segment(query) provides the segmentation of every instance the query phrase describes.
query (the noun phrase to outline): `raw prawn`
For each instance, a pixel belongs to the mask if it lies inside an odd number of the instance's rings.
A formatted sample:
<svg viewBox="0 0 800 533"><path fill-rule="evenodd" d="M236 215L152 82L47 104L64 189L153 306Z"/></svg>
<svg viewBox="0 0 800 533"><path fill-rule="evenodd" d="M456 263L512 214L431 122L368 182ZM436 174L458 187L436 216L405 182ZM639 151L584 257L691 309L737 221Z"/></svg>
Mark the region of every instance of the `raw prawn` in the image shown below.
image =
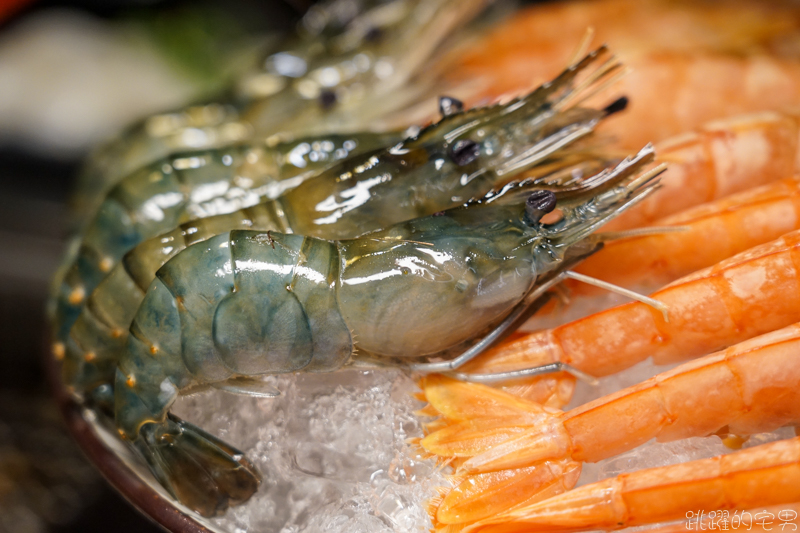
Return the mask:
<svg viewBox="0 0 800 533"><path fill-rule="evenodd" d="M166 416L179 393L200 384L231 390L252 390L254 376L287 372L336 370L355 356L357 361L369 357L398 362L437 354L470 339L508 314L530 291L539 276L559 268L566 256L600 225L654 190L653 180L659 169L637 176L642 166L653 160L652 149L645 149L634 159L624 161L613 170L602 173L598 188L570 200L557 200L553 192L537 190L531 184L511 184L482 200L350 240L334 241L270 232L232 231L187 248L160 268L132 323L128 349L117 366L115 419L121 435L139 447L159 480L178 499L204 515L212 515L249 496L258 485L258 475L242 456L210 440L187 424ZM563 220L549 225L539 220L558 205Z"/></svg>
<svg viewBox="0 0 800 533"><path fill-rule="evenodd" d="M540 502L528 504L482 521L471 527L463 528L463 532L504 533L546 531L581 531L589 529L602 529L609 530L684 518L696 509L743 509L781 504L791 504L800 500L800 437L766 444L722 456L625 474L581 487Z"/></svg>
<svg viewBox="0 0 800 533"><path fill-rule="evenodd" d="M63 275L57 277L55 309L56 338L62 340L66 337L86 298L129 249L143 240L173 228L179 223L196 218L234 211L258 203L274 189L295 185L305 176L318 172L354 152L358 154L372 151L397 141L400 134L382 134L328 135L283 143L270 147L267 143L193 152L171 157L144 167L124 179L111 190L93 218L76 242L77 246L73 253L69 253L62 269Z"/></svg>
<svg viewBox="0 0 800 533"><path fill-rule="evenodd" d="M574 95L573 79L603 52L601 48L547 86L507 104L464 111L452 108L453 100L443 98L444 119L392 147L342 161L273 200L243 212L236 212L207 221L188 224L138 247L109 277L82 315L66 343L55 347L56 355L66 355L65 379L78 393L110 381L119 348L125 345L128 325L157 269L186 246L230 229L256 229L289 232L331 239L354 237L389 224L435 213L478 196L522 171L542 174L540 181L550 183L559 195L576 194L595 186L590 180L575 179L574 174L598 166L599 162L571 145L592 131L597 122L611 111L574 108L566 100ZM97 285L80 278L82 295ZM82 300L70 308L76 317L83 307ZM71 284L61 292L68 297L77 289ZM62 332L74 323L62 318ZM559 169L568 179L560 183Z"/></svg>
<svg viewBox="0 0 800 533"><path fill-rule="evenodd" d="M669 308L669 322L665 321L662 314L639 302L619 306L555 328L521 336L484 354L461 369L463 373L501 373L556 363L564 363L593 376L609 375L651 357L657 365L686 360L800 321L800 300L796 298L800 276L795 266L795 258L800 240L800 231L793 231L776 240L750 249L717 264L680 279L650 296Z"/></svg>
<svg viewBox="0 0 800 533"><path fill-rule="evenodd" d="M235 83L234 98L153 116L131 127L120 136L103 146L90 157L80 175L75 202L78 213L93 213L104 193L120 178L147 164L185 150L216 148L260 136L286 132L305 136L333 132L350 132L372 128L371 120L417 97L416 91L401 91L400 87L420 68L445 37L461 24L471 19L486 5L487 0L393 0L386 2L365 1L346 5L337 0L332 0L312 11L301 26L301 34L283 44L284 50L271 54Z"/></svg>
<svg viewBox="0 0 800 533"><path fill-rule="evenodd" d="M424 381L423 390L433 410L428 414L441 414L452 422L442 422L420 443L426 451L445 458L459 457L456 474L466 476L465 480L445 497L437 512L437 521L444 523L461 523L481 520L531 499L531 495L544 491L554 484L561 490L571 488L549 464L554 461L596 462L629 450L654 438L663 442L714 434L748 435L771 431L787 425L800 426L800 367L795 360L800 344L800 324L795 324L687 363L636 385L562 413L552 413L536 404L478 384L458 384L443 377L430 377ZM500 503L496 499L495 476L485 474L507 469L520 471L503 475L502 489L506 497ZM494 506L479 506L483 494L492 494ZM518 483L526 484L526 491L519 490ZM525 477L535 477L536 484Z"/></svg>

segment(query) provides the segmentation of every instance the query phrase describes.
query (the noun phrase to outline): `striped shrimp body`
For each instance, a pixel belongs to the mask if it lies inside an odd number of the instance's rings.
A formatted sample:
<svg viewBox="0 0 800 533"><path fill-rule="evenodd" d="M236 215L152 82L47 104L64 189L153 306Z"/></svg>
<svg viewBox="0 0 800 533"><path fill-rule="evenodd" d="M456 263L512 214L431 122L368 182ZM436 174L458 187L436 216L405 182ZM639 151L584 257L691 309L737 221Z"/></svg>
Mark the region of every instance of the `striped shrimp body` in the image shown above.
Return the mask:
<svg viewBox="0 0 800 533"><path fill-rule="evenodd" d="M581 531L597 529L610 530L674 520L684 520L698 509L733 510L758 509L763 512L764 506L776 506L781 521L763 520L760 525L752 523L736 524L731 529L769 531L781 526L793 526L800 491L800 437L761 445L727 455L635 472L600 481L536 503L528 504L462 529L463 533L503 533ZM684 521L680 526L684 532L695 525ZM714 523L705 525L713 529Z"/></svg>
<svg viewBox="0 0 800 533"><path fill-rule="evenodd" d="M362 2L345 5L340 1L334 0L317 7L301 25L301 33L283 44L283 50L270 54L235 82L231 98L149 117L102 147L89 158L79 178L75 204L79 215L94 212L103 194L122 177L145 165L182 151L223 147L232 143L283 132L306 136L332 132L349 132L370 129L373 119L405 103L399 94L387 99L386 90L399 87L422 66L433 51L450 32L474 16L486 4L485 0L453 1L392 0L387 2ZM382 95L379 107L368 102Z"/></svg>
<svg viewBox="0 0 800 533"><path fill-rule="evenodd" d="M143 168L122 180L108 195L92 221L85 229L73 254L69 254L62 269L63 275L56 290L55 317L57 339L64 340L89 294L129 249L143 240L164 232L187 220L234 211L259 202L264 197L296 183L303 177L331 166L333 162L350 154L374 150L398 140L399 134L368 134L328 135L281 143L271 147L267 145L245 145L216 150L205 150L170 158Z"/></svg>
<svg viewBox="0 0 800 533"><path fill-rule="evenodd" d="M800 320L798 273L795 261L800 238L800 232L793 231L776 240L750 249L708 268L685 277L650 295L669 307L669 322L645 305L636 302L616 307L558 327L521 336L482 355L462 368L464 372L473 373L502 372L562 362L595 376L609 375L651 357L656 364L669 364L708 353L758 335L784 327Z"/></svg>
<svg viewBox="0 0 800 533"><path fill-rule="evenodd" d="M206 516L224 510L237 488L258 486L257 477L242 458L228 455L193 432L190 426L165 415L179 393L201 384L236 390L247 388L255 376L286 372L335 370L351 360L376 357L406 361L437 354L467 340L501 320L528 293L540 275L558 268L566 254L602 223L653 190L653 172L636 176L642 165L652 161L652 151L644 150L636 159L626 161L605 174L602 189L571 200L557 201L553 192L532 189L530 185L512 184L479 202L401 224L351 240L325 241L311 237L268 232L232 231L187 248L160 268L132 323L128 347L117 368L115 418L121 434L144 449L154 473L175 496ZM192 486L210 477L218 488L205 496L191 493ZM549 226L538 221L558 204L564 219Z"/></svg>
<svg viewBox="0 0 800 533"><path fill-rule="evenodd" d="M632 449L654 438L664 442L716 434L740 436L772 431L783 426L800 426L800 366L796 362L800 341L800 324L793 325L746 341L722 351L684 364L641 383L563 413L555 413L500 391L476 384L465 385L440 377L427 378L423 389L434 410L431 414L441 414L451 420L420 441L426 451L445 458L459 457L457 474L468 477L445 497L438 510L437 519L443 523L460 523L481 520L523 502L510 496L516 490L520 495L518 483L527 483L530 496L554 483L562 491L565 480L549 466L552 461L596 462ZM502 505L485 506L486 512L479 514L475 493L476 485L481 485L484 494L491 493L488 473L506 470L505 477L516 480L501 487L506 495ZM514 408L524 414L522 418L508 415ZM478 404L478 408L462 407L459 403ZM541 486L531 482L526 476L534 477Z"/></svg>
<svg viewBox="0 0 800 533"><path fill-rule="evenodd" d="M230 229L263 229L333 239L356 236L398 222L436 213L478 196L522 171L545 174L537 183L549 183L559 196L579 195L597 185L592 179L573 179L574 175L597 165L597 161L570 146L589 133L609 111L577 108L561 105L574 94L573 77L600 55L596 52L545 87L511 103L465 111L453 110L453 100L443 99L443 119L388 149L375 151L340 162L275 199L244 210L188 224L142 243L115 268L84 308L69 337L65 351L58 345L55 352L66 355L65 379L78 393L110 381L119 347L124 345L130 321L157 269L186 246ZM570 178L560 182L560 173Z"/></svg>

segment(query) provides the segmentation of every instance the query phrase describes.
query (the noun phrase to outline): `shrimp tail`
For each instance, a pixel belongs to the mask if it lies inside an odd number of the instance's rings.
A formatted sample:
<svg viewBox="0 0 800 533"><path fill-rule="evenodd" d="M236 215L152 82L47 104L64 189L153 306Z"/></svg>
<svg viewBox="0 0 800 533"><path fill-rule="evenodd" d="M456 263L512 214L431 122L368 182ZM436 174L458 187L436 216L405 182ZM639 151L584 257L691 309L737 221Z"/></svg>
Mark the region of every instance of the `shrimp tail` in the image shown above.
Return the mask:
<svg viewBox="0 0 800 533"><path fill-rule="evenodd" d="M424 378L421 383L425 398L429 403L428 413L441 416L437 422L428 427L430 433L418 442L425 452L456 464L453 489L443 493L441 501L436 501L434 518L437 525L463 525L490 517L525 504L535 502L564 492L574 486L580 474L581 464L568 458L569 440L555 411L484 385L461 382L445 376L431 375Z"/></svg>
<svg viewBox="0 0 800 533"><path fill-rule="evenodd" d="M151 471L160 483L178 500L188 507L206 517L222 515L230 506L247 501L257 490L261 482L260 474L243 453L197 427L169 414L165 424L144 424L134 445L146 460Z"/></svg>

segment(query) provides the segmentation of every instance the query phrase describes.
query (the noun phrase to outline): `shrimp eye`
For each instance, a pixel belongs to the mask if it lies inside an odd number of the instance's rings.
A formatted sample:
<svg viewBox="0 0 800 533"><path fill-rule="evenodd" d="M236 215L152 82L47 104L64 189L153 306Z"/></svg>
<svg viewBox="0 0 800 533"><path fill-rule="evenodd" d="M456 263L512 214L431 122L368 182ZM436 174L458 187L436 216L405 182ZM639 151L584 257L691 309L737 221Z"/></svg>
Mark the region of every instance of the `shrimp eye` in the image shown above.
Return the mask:
<svg viewBox="0 0 800 533"><path fill-rule="evenodd" d="M455 98L446 96L441 96L439 99L439 106L440 112L443 117L447 117L456 114L464 110L464 104L459 100Z"/></svg>
<svg viewBox="0 0 800 533"><path fill-rule="evenodd" d="M319 100L320 104L324 110L330 109L337 102L337 98L336 94L332 91L328 90L322 90L319 95Z"/></svg>
<svg viewBox="0 0 800 533"><path fill-rule="evenodd" d="M525 207L527 218L532 222L539 222L542 217L548 213L552 212L556 207L556 196L552 191L546 190L537 190L530 195L526 201Z"/></svg>
<svg viewBox="0 0 800 533"><path fill-rule="evenodd" d="M449 147L448 151L451 158L457 166L464 166L476 160L480 154L480 147L476 142L469 140L458 140Z"/></svg>
<svg viewBox="0 0 800 533"><path fill-rule="evenodd" d="M364 37L365 42L373 43L377 42L381 40L384 34L383 30L379 27L372 26L365 34Z"/></svg>

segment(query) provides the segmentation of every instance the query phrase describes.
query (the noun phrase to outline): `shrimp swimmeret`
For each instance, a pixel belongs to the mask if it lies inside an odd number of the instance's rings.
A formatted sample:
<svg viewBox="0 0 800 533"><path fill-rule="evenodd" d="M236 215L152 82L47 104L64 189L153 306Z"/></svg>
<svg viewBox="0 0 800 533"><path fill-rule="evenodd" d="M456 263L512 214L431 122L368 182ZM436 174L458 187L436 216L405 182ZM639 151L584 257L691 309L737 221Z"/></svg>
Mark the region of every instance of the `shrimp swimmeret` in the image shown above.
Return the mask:
<svg viewBox="0 0 800 533"><path fill-rule="evenodd" d="M643 166L653 161L652 148L646 148L636 156L601 174L598 188L573 198L557 200L555 194L527 183L511 184L479 201L349 240L329 241L293 234L232 231L187 248L160 268L132 323L128 346L117 367L115 419L121 435L141 449L156 476L175 497L204 515L213 515L246 498L258 487L259 476L240 454L191 426L166 415L178 395L199 384L231 389L246 388L254 376L287 372L336 370L353 358L376 357L401 364L427 356L437 356L503 320L534 287L538 276L558 270L565 259L599 226L652 192L660 167L639 175ZM551 224L541 223L540 218L557 207L564 218Z"/></svg>

